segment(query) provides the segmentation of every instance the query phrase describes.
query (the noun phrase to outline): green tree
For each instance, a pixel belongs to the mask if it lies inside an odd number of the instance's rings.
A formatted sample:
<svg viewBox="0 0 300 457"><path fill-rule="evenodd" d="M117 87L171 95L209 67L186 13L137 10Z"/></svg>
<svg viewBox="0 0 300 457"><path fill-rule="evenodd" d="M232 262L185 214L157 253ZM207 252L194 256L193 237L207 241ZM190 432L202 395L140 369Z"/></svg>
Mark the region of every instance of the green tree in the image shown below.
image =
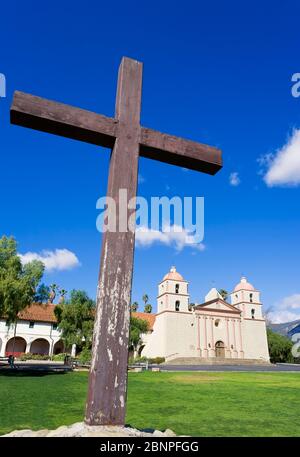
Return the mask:
<svg viewBox="0 0 300 457"><path fill-rule="evenodd" d="M3 236L0 240L0 315L5 316L9 324L16 322L17 318L19 312L31 304L34 300L36 289L43 275L44 270L44 266L42 262L35 260L22 266L21 259L17 252L17 245L16 240L12 237Z"/></svg>
<svg viewBox="0 0 300 457"><path fill-rule="evenodd" d="M130 331L129 346L129 350L136 352L137 350L140 345L142 341L142 334L147 333L149 329L149 325L147 321L135 317L131 317L130 320Z"/></svg>
<svg viewBox="0 0 300 457"><path fill-rule="evenodd" d="M268 346L269 348L270 360L272 363L285 362L293 362L294 360L292 353L292 349L293 343L286 337L274 332L270 329L267 329Z"/></svg>
<svg viewBox="0 0 300 457"><path fill-rule="evenodd" d="M79 351L83 349L90 349L92 344L92 338L94 318L95 308L95 302L89 298L86 292L81 290L72 290L70 294L70 299L63 303L61 303L55 307L54 312L58 322L58 326L62 333L62 338L66 347L70 348L74 343L78 347Z"/></svg>
<svg viewBox="0 0 300 457"><path fill-rule="evenodd" d="M228 297L228 292L224 289L219 289L218 291L220 295L221 295L224 301L226 301Z"/></svg>
<svg viewBox="0 0 300 457"><path fill-rule="evenodd" d="M40 303L46 303L49 301L50 291L50 287L43 283L38 286L34 299L35 302Z"/></svg>
<svg viewBox="0 0 300 457"><path fill-rule="evenodd" d="M132 303L130 309L131 307L131 312L137 312L139 306L138 302L134 302Z"/></svg>
<svg viewBox="0 0 300 457"><path fill-rule="evenodd" d="M151 313L152 311L152 305L148 303L147 303L144 308L144 312L147 313Z"/></svg>

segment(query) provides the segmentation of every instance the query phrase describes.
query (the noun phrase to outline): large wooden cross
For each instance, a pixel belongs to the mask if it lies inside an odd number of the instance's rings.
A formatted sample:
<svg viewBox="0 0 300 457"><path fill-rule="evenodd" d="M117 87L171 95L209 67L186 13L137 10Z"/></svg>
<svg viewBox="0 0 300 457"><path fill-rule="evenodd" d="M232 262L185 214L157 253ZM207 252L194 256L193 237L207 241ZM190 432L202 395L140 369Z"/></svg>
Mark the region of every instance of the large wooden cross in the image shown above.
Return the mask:
<svg viewBox="0 0 300 457"><path fill-rule="evenodd" d="M127 202L136 196L139 156L153 159L214 175L222 166L221 151L216 148L155 131L141 126L140 121L142 82L142 63L135 60L124 57L120 63L116 101L115 117L111 118L88 111L16 91L11 109L11 123L110 148L111 152L107 195L113 198L118 206L118 189L127 189ZM103 236L101 262L97 293L97 305L94 329L92 357L85 422L93 425L124 424L126 408L128 348L134 244L135 234L129 230L125 232L105 232Z"/></svg>

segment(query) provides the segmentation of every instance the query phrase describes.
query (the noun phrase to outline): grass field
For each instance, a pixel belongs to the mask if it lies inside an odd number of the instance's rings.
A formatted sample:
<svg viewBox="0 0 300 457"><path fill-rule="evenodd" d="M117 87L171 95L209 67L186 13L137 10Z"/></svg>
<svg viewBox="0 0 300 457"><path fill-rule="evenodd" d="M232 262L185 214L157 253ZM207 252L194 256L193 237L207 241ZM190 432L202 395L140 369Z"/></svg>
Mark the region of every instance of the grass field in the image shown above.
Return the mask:
<svg viewBox="0 0 300 457"><path fill-rule="evenodd" d="M129 373L129 386L127 423L138 428L172 429L178 434L198 436L300 436L300 373L214 373L198 372L157 373ZM34 429L45 428L53 429L61 425L81 421L83 417L87 385L87 372L40 376L0 376L0 435L15 429L30 428Z"/></svg>

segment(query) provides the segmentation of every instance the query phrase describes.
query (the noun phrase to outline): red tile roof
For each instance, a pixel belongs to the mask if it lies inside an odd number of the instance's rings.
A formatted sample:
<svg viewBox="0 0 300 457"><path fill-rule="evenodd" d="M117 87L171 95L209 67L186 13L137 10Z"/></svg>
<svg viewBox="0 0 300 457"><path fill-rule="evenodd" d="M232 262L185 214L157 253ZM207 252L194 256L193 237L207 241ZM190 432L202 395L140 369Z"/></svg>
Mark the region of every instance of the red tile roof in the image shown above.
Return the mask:
<svg viewBox="0 0 300 457"><path fill-rule="evenodd" d="M149 326L149 330L153 330L153 326L157 315L148 313L140 312L134 312L133 311L132 316L140 319L145 320L148 322Z"/></svg>
<svg viewBox="0 0 300 457"><path fill-rule="evenodd" d="M19 313L18 318L21 320L53 323L57 322L54 312L55 304L41 304L35 303L25 309ZM149 330L153 330L153 326L155 321L156 315L154 314L139 312L133 312L132 316L137 318L142 319L147 321L149 325Z"/></svg>
<svg viewBox="0 0 300 457"><path fill-rule="evenodd" d="M21 320L41 322L48 322L53 323L57 322L54 312L55 304L41 304L35 303L30 306L26 308L18 314L18 318Z"/></svg>

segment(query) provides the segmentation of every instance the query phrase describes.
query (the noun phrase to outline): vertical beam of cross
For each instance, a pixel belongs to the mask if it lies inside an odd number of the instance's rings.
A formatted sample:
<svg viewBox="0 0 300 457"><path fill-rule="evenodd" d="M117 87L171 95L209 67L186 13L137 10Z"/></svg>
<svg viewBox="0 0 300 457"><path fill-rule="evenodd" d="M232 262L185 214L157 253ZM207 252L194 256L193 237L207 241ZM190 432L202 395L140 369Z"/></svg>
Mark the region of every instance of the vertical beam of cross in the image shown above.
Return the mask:
<svg viewBox="0 0 300 457"><path fill-rule="evenodd" d="M115 118L119 121L118 134L111 155L107 196L113 198L116 203L117 215L117 232L106 231L103 236L101 263L97 295L97 306L93 340L93 352L90 372L86 416L85 421L89 424L125 424L125 407L127 387L127 374L130 310L131 289L133 265L134 242L135 236L134 231L119 232L118 227L120 222L127 224L127 221L119 221L119 189L127 189L127 201L122 202L127 205L130 199L136 196L138 173L139 145L140 137L140 119L142 72L142 64L134 60L124 58L122 62L119 71ZM121 207L120 214L125 209Z"/></svg>

